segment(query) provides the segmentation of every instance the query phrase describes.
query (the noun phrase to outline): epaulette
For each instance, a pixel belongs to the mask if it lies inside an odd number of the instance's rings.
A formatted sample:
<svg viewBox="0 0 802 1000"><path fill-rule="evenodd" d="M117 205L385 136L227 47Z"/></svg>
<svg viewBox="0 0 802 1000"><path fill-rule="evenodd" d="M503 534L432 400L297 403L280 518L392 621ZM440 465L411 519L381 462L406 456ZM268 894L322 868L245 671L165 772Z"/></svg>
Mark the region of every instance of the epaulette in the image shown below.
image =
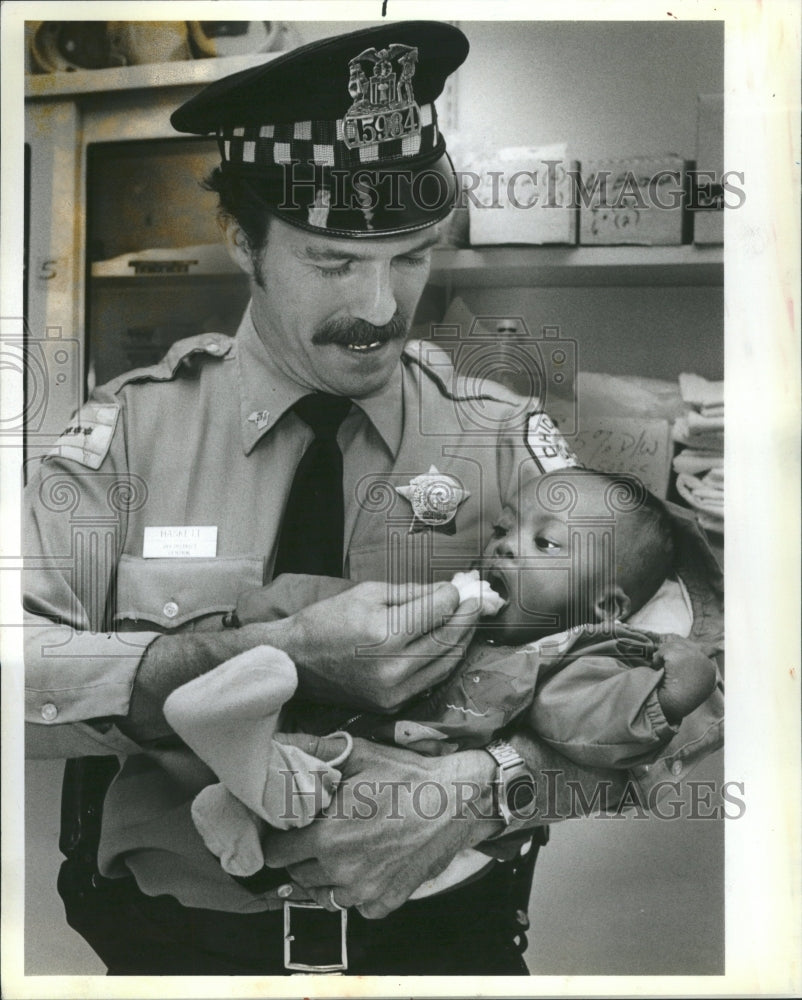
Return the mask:
<svg viewBox="0 0 802 1000"><path fill-rule="evenodd" d="M406 343L403 354L404 360L415 364L429 377L437 383L441 390L447 397L457 401L482 400L490 400L508 404L520 413L523 397L511 389L499 383L486 378L477 378L458 374L454 369L452 357L448 351L430 341L414 339Z"/></svg>
<svg viewBox="0 0 802 1000"><path fill-rule="evenodd" d="M147 381L169 381L183 374L191 375L196 374L199 366L206 359L222 359L230 353L234 343L234 338L218 333L204 333L176 341L161 360L155 364L125 372L109 382L105 388L108 392L115 394L128 384Z"/></svg>

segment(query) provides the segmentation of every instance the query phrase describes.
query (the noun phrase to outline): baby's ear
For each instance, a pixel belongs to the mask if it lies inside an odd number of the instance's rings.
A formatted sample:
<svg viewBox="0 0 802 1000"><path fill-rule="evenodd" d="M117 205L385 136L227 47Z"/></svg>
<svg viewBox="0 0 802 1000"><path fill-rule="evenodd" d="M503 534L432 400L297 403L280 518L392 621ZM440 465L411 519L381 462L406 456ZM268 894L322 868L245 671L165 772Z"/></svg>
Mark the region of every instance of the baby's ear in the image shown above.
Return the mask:
<svg viewBox="0 0 802 1000"><path fill-rule="evenodd" d="M605 589L598 597L593 607L595 619L600 622L624 621L631 612L631 602L629 597L619 584Z"/></svg>

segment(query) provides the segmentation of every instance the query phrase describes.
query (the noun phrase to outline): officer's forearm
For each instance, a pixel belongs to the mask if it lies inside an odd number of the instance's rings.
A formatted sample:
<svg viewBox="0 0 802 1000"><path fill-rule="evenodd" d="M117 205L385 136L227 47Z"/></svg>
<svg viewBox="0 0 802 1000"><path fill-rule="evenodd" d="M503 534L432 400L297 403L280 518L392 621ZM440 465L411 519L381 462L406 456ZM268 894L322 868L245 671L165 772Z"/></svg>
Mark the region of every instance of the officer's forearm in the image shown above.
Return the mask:
<svg viewBox="0 0 802 1000"><path fill-rule="evenodd" d="M163 715L163 706L167 697L179 686L212 669L233 656L260 645L270 645L281 649L293 658L299 643L298 631L292 619L248 625L241 628L214 632L199 632L160 636L147 649L138 669L131 694L128 717L120 723L120 729L131 738L141 743L169 734L171 730Z"/></svg>
<svg viewBox="0 0 802 1000"><path fill-rule="evenodd" d="M589 768L575 764L542 742L522 731L518 731L509 740L527 764L536 779L537 797L531 809L523 810L528 815L531 811L533 824L553 822L600 810L615 809L624 794L627 778L627 771Z"/></svg>

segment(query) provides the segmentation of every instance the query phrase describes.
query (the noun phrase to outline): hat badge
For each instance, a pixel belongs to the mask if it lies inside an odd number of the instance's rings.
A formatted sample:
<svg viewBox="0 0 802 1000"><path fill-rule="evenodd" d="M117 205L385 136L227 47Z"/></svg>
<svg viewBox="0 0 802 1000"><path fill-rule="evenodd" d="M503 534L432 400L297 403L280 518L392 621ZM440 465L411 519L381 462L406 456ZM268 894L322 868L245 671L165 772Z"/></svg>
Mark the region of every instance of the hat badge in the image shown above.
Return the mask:
<svg viewBox="0 0 802 1000"><path fill-rule="evenodd" d="M353 102L343 118L343 141L349 149L360 148L421 133L421 110L415 100L412 86L418 55L418 48L395 43L383 49L368 48L350 60L348 90ZM370 78L365 71L366 63L371 70Z"/></svg>
<svg viewBox="0 0 802 1000"><path fill-rule="evenodd" d="M402 496L410 501L415 518L411 531L415 529L415 525L419 523L434 528L449 525L454 519L460 505L469 498L470 494L455 477L440 472L433 464L427 473L412 478L408 486L396 487L396 491Z"/></svg>

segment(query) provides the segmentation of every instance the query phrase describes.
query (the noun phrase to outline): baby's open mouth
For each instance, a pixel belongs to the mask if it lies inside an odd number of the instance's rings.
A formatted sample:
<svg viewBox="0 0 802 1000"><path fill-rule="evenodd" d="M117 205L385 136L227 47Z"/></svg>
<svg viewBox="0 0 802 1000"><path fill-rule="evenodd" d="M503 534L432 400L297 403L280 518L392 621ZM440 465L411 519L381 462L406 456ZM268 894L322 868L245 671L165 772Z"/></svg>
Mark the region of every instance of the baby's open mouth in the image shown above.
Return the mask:
<svg viewBox="0 0 802 1000"><path fill-rule="evenodd" d="M495 570L491 569L482 573L483 577L494 591L506 602L509 603L509 589L502 575Z"/></svg>

